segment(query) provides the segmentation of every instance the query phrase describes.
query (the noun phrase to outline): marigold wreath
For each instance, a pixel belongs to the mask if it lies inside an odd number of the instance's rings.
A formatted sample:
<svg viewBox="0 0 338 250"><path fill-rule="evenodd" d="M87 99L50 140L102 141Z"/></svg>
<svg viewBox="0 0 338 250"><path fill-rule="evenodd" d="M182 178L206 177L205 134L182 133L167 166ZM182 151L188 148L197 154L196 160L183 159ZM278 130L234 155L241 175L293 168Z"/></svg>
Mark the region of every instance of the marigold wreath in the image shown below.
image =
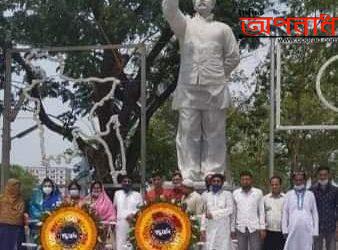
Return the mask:
<svg viewBox="0 0 338 250"><path fill-rule="evenodd" d="M185 250L194 245L198 242L200 236L198 219L186 212L184 207L181 203L175 202L170 203L165 201L158 201L142 206L132 222L132 224L129 239L135 249L146 250Z"/></svg>
<svg viewBox="0 0 338 250"><path fill-rule="evenodd" d="M98 223L99 221L93 213L86 207L81 208L74 206L69 206L69 204L62 204L55 210L45 215L42 221L42 226L40 230L40 236L39 238L42 249L47 250L64 250L68 249L77 250L93 250L98 242L100 242L100 238L99 236L101 231Z"/></svg>

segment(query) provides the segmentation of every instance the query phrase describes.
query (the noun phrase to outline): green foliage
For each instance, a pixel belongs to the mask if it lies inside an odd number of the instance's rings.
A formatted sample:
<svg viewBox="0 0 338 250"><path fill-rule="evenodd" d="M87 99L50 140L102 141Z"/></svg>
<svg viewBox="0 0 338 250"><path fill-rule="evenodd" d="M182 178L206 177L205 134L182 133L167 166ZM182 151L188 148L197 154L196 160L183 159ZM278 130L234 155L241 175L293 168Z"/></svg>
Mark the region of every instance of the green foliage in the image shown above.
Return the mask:
<svg viewBox="0 0 338 250"><path fill-rule="evenodd" d="M295 125L308 124L338 124L338 114L324 107L317 96L315 89L315 81L320 67L333 55L337 54L338 47L336 43L331 44L319 44L296 46L287 46L284 50L282 69L283 74L282 83L283 94L282 97L282 120L283 124L291 124ZM328 160L330 156L336 149L337 133L333 131L299 131L286 134L281 132L279 139L284 142L290 155L290 164L293 169L298 168L302 168L312 173L315 167L319 165L328 165ZM338 76L336 61L328 67L321 81L321 86L324 96L334 105L338 105L337 96L338 90L335 84ZM295 55L301 50L302 57L298 58Z"/></svg>
<svg viewBox="0 0 338 250"><path fill-rule="evenodd" d="M151 121L150 126L148 130L147 137L147 172L149 176L151 174L152 170L157 169L161 171L161 173L169 179L172 172L177 169L176 146L175 141L177 121L177 114L171 108L171 102L166 102L161 108L154 116Z"/></svg>
<svg viewBox="0 0 338 250"><path fill-rule="evenodd" d="M329 124L338 124L338 115L324 107L320 102L315 91L315 80L320 67L328 58L337 53L337 44L310 44L306 45L302 44L296 44L292 45L282 45L282 101L281 106L282 110L281 119L282 124L294 125ZM313 176L317 167L321 165L329 165L333 172L337 172L337 164L331 163L331 159L337 157L337 133L334 131L323 130L321 131L280 131L276 133L275 141L276 165L276 173L280 174L286 179L284 183L288 183L290 172L299 169L305 170L308 174ZM264 110L264 105L260 105L260 100L265 98L266 106L268 103L268 73L263 70L258 77L258 86L265 91L262 92L256 91L254 98L253 105L255 111L250 115L251 119L265 119L258 124L263 130L253 138L254 142L264 134L267 135L268 131L267 120L268 122L268 112L263 116L258 116L257 111ZM337 64L333 63L327 70L322 80L322 87L324 95L336 106L337 102L336 94L338 90L335 84L338 75L336 69ZM266 148L265 161L265 169L267 166L268 139L266 137L265 144L260 145L259 150L254 151L255 158L259 157L259 151L264 147ZM252 133L259 128L255 128Z"/></svg>
<svg viewBox="0 0 338 250"><path fill-rule="evenodd" d="M291 13L291 15L297 14L301 16L311 14L309 13L314 13L319 14L320 12L322 13L329 14L333 16L337 16L333 14L337 11L337 2L334 0L327 0L323 1L313 0L288 0L290 5Z"/></svg>
<svg viewBox="0 0 338 250"><path fill-rule="evenodd" d="M156 43L159 35L166 24L161 9L161 1L148 0L108 1L66 0L58 1L48 0L44 1L32 0L28 1L13 0L0 2L0 33L5 34L0 40L0 47L3 47L6 42L11 41L14 45L26 45L32 47L65 46L103 44L111 43L115 44L132 42L136 40L146 42L151 49ZM48 91L44 93L54 98L60 95L65 103L71 100L68 104L73 112L69 113L77 119L77 114L85 115L92 101L88 94L91 90L90 86L84 88L76 85L71 94L62 81L58 83L48 84ZM75 77L101 74L102 53L89 53L69 53L66 62L67 74ZM176 76L178 62L177 45L172 49L168 48L168 53L160 54L154 65L150 65L153 69L153 73L148 75L150 93L156 91L157 85L165 83L168 75ZM233 1L221 1L217 6L216 19L227 23L233 28L236 35L240 33L237 14L233 10ZM186 14L193 14L191 1L181 1L180 6ZM243 47L248 43L253 47L257 47L258 41L254 42L246 40L241 43ZM258 0L255 2L263 2L263 0Z"/></svg>
<svg viewBox="0 0 338 250"><path fill-rule="evenodd" d="M72 0L63 0L59 1L49 0L42 1L36 0L23 1L19 0L0 1L0 31L3 35L0 39L0 47L4 48L16 45L34 47L87 45L100 44L122 44L144 41L147 45L147 65L150 69L147 73L147 88L149 109L152 116L160 106L156 104L159 94L173 88L173 84L177 81L177 77L179 62L178 43L172 39L161 9L161 1L155 0L114 0L110 1ZM75 84L71 86L68 82L53 80L45 83L40 93L41 98L59 98L65 105L64 113L59 115L58 120L65 129L72 128L77 120L83 116L87 115L94 101L105 95L104 90L94 84L82 85ZM100 76L107 75L107 68L113 68L105 62L113 58L112 53L108 59L102 51L68 53L66 57L66 74L73 77ZM121 129L127 134L128 140L127 168L137 169L138 161L134 155L139 153L139 134L134 135L132 130L138 129L139 123L138 119L139 111L135 104L131 109L130 116L125 123L125 127ZM233 9L233 1L227 0L218 3L215 15L216 19L227 23L233 28L237 37L240 32L237 13ZM155 153L155 149L165 151L164 145L160 145L165 138L165 134L157 130L162 127L165 129L166 124L154 118L156 130L149 131L150 151ZM118 112L128 104L123 95L129 87L122 84L119 97L113 103L102 108L106 110L106 117ZM137 73L139 65L139 59L136 51L119 50L119 53L129 56L129 69L136 71L132 80L138 83ZM148 167L153 169L158 163L158 158L163 159L164 155L170 155L169 150L175 151L174 143L170 143L166 153L156 156L150 155L149 164L155 164ZM193 15L192 1L180 1L180 7L184 13ZM258 40L248 40L244 39L240 42L242 47L249 45L252 49L258 46ZM117 162L119 158L119 151L114 143L108 142L110 147ZM168 163L176 167L175 157L169 157ZM19 73L23 68L17 64L13 64L14 70ZM100 163L91 164L98 168L104 168L105 163L101 161ZM102 125L104 119L99 119ZM264 0L256 0L260 3ZM115 137L112 131L111 137ZM172 133L170 137L175 137ZM151 137L156 134L156 138Z"/></svg>
<svg viewBox="0 0 338 250"><path fill-rule="evenodd" d="M257 187L267 189L269 143L269 128L270 102L269 98L270 80L270 61L267 59L258 70L256 89L252 97L246 102L237 107L229 110L228 114L226 134L228 139L227 144L229 155L229 164L235 183L239 182L239 175L242 170L249 170L253 173ZM282 68L282 118L283 124L338 124L337 114L324 108L315 93L315 77L321 65L329 58L337 53L337 44L316 44L310 45L294 44L283 47ZM329 165L334 172L338 172L337 155L337 133L333 131L292 131L283 132L276 132L275 143L275 174L280 175L284 180L285 189L289 184L289 177L292 170L303 169L313 176L318 165ZM149 168L159 167L166 175L170 169L176 168L175 160L176 156L174 141L176 130L175 126L177 117L169 115L174 113L169 110L167 103L157 114L166 114L154 117L151 123L148 138L148 155L150 155ZM325 96L332 104L337 106L337 88L334 83L338 81L337 66L337 61L328 68L322 79L322 89ZM162 161L164 155L167 161Z"/></svg>
<svg viewBox="0 0 338 250"><path fill-rule="evenodd" d="M10 167L9 176L11 178L15 178L21 181L21 188L23 196L26 201L30 198L32 194L33 188L35 188L38 183L38 179L22 167L18 165L13 165Z"/></svg>
<svg viewBox="0 0 338 250"><path fill-rule="evenodd" d="M229 109L226 132L228 140L227 145L229 156L229 164L234 180L238 184L240 171L249 170L253 173L257 187L267 189L269 143L269 125L270 105L269 101L270 61L266 60L258 72L256 89L251 99L237 107ZM337 52L337 45L329 46L324 44L304 45L298 45L286 46L282 45L283 52L282 61L282 123L291 125L312 124L338 124L338 115L324 107L319 101L315 91L315 79L321 65L331 56ZM284 180L285 189L289 184L290 172L297 169L303 169L310 175L314 175L317 166L322 165L330 166L334 174L338 171L337 143L338 137L337 132L333 131L278 131L275 138L275 174L280 175ZM176 117L170 109L169 104L165 104L151 122L148 139L149 149L148 154L151 158L150 165L154 167L159 167L166 174L171 169L176 168L175 161L176 154L174 142L176 130ZM337 82L337 64L333 63L327 70L322 79L322 85L323 93L327 99L337 106L337 86L333 83Z"/></svg>
<svg viewBox="0 0 338 250"><path fill-rule="evenodd" d="M20 0L0 1L0 48L11 42L13 46L26 45L32 47L83 45L114 43L127 43L137 41L143 41L147 43L149 51L162 43L166 44L149 65L147 89L149 106L156 101L158 96L176 81L179 63L178 43L168 40L158 41L166 25L161 12L161 0L113 0L109 1L69 0L47 0L43 1L35 0L24 1ZM229 162L235 181L238 181L239 171L249 169L253 172L258 186L265 187L268 165L269 99L269 59L259 70L255 93L248 101L229 111L227 127ZM284 124L294 124L326 122L337 125L337 115L323 108L314 95L314 77L320 66L330 55L337 54L337 47L334 43L330 48L325 49L323 45L305 46L293 45L283 50L283 74L282 119ZM311 174L317 165L328 165L337 169L337 133L330 131L300 131L292 132L277 132L275 140L276 162L276 173L287 179L292 169L303 168ZM171 171L177 168L175 142L177 117L170 107L170 102L166 101L164 105L153 110L154 116L150 118L147 139L147 172L158 167L167 177ZM61 119L64 127L71 127L78 118L87 114L93 102L93 87L76 85L71 90L66 82L51 82L46 84L43 95L55 98L60 95L62 100L70 108ZM102 52L86 53L69 54L66 61L67 73L73 77L93 75L102 75ZM233 28L237 38L240 33L238 14L233 8L233 1L227 0L217 2L216 19L227 23ZM333 63L327 71L331 74L325 74L322 85L326 98L337 106L337 88L332 84L338 81L337 63ZM291 15L304 15L308 13L319 12L318 1L289 0ZM320 10L331 14L335 12L337 6L334 0L320 2ZM243 38L240 45L243 49L249 45L251 50L259 45L259 40ZM180 6L185 13L192 14L192 1L180 1ZM267 1L257 0L249 3L258 6ZM128 124L128 130L134 127L138 120L132 118L133 124ZM130 145L140 144L138 140L131 140ZM137 64L137 57L133 57L132 63ZM135 52L128 52L132 57ZM21 69L16 64L16 70Z"/></svg>

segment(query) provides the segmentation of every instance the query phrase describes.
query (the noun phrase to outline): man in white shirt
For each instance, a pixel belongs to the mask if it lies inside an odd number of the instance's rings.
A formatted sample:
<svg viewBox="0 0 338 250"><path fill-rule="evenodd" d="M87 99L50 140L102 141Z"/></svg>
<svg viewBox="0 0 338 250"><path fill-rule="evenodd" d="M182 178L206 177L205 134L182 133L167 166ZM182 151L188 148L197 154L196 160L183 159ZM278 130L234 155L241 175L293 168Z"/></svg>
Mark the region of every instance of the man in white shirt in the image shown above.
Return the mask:
<svg viewBox="0 0 338 250"><path fill-rule="evenodd" d="M208 172L205 177L204 179L205 185L205 190L202 194L203 197L204 193L206 193L210 191L211 185L211 180L212 176L216 173L210 172Z"/></svg>
<svg viewBox="0 0 338 250"><path fill-rule="evenodd" d="M225 131L226 109L230 105L231 99L227 84L227 79L239 63L239 47L231 28L226 24L214 21L212 11L217 0L193 0L196 13L193 17L185 16L179 9L179 0L163 0L163 14L180 43L181 61L179 77L173 100L173 109L179 110L179 121L176 141L178 165L184 179L188 179L201 182L208 172L212 172L224 174L226 159Z"/></svg>
<svg viewBox="0 0 338 250"><path fill-rule="evenodd" d="M131 245L128 241L128 235L130 228L129 222L130 222L137 212L139 207L141 206L143 201L142 197L140 193L132 190L132 182L130 178L126 176L121 177L121 181L122 189L115 192L114 199L114 204L116 208L117 215L116 226L116 250L122 250L131 249Z"/></svg>
<svg viewBox="0 0 338 250"><path fill-rule="evenodd" d="M294 188L287 193L285 199L283 210L282 223L282 230L287 238L285 245L284 250L313 250L313 237L319 235L319 221L315 197L312 191L306 190L305 184L306 180L306 176L304 172L298 172L293 175L293 180Z"/></svg>
<svg viewBox="0 0 338 250"><path fill-rule="evenodd" d="M247 172L242 172L240 175L240 181L241 187L233 192L234 201L235 209L235 215L232 222L232 239L237 238L238 242L238 250L261 250L262 240L264 240L266 234L265 229L265 220L264 205L263 194L261 190L256 188L252 187L253 182L253 178L251 173Z"/></svg>
<svg viewBox="0 0 338 250"><path fill-rule="evenodd" d="M204 215L202 219L202 238L205 238L206 250L231 250L232 246L230 234L231 234L231 222L230 218L233 212L233 201L231 193L222 189L224 182L224 175L218 174L213 174L211 181L211 187L209 192L204 193L203 197L205 206L205 211Z"/></svg>
<svg viewBox="0 0 338 250"><path fill-rule="evenodd" d="M264 197L265 220L266 222L266 236L264 244L264 250L283 250L285 242L282 232L282 226L281 226L283 207L285 194L281 192L281 188L282 180L279 176L273 176L270 180L271 192Z"/></svg>

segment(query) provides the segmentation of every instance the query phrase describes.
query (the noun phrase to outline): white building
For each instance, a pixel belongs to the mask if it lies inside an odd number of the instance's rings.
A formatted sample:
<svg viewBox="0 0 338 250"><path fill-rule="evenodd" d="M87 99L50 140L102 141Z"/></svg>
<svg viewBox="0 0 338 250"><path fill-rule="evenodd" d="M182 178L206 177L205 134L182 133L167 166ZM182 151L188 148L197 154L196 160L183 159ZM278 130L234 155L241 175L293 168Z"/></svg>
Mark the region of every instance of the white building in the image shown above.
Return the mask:
<svg viewBox="0 0 338 250"><path fill-rule="evenodd" d="M40 184L43 180L43 179L47 177L54 181L60 188L64 187L70 182L71 178L71 169L62 167L50 167L46 168L42 166L40 167L27 167L27 171L38 178Z"/></svg>

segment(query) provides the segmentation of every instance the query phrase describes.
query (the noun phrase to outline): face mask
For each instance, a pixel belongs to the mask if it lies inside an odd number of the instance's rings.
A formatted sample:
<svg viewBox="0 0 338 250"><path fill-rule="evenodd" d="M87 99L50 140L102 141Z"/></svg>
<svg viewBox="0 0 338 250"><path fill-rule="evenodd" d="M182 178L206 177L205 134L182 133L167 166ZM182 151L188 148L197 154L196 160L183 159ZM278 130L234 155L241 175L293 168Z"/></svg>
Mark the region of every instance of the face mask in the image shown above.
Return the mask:
<svg viewBox="0 0 338 250"><path fill-rule="evenodd" d="M51 194L53 189L51 188L53 187L43 187L42 189L44 194L49 195Z"/></svg>
<svg viewBox="0 0 338 250"><path fill-rule="evenodd" d="M98 197L100 194L100 192L92 192L92 196L94 197Z"/></svg>
<svg viewBox="0 0 338 250"><path fill-rule="evenodd" d="M180 189L181 188L181 184L174 184L173 187L174 185L174 189Z"/></svg>
<svg viewBox="0 0 338 250"><path fill-rule="evenodd" d="M220 189L221 191L222 186L220 185L216 185L218 184L214 185L211 185L212 192L215 193L217 193Z"/></svg>
<svg viewBox="0 0 338 250"><path fill-rule="evenodd" d="M71 197L78 197L79 195L79 190L74 189L69 191Z"/></svg>
<svg viewBox="0 0 338 250"><path fill-rule="evenodd" d="M130 191L131 187L131 184L122 184L122 188L126 193Z"/></svg>
<svg viewBox="0 0 338 250"><path fill-rule="evenodd" d="M328 184L329 180L327 179L325 180L318 180L318 182L319 184L324 186Z"/></svg>
<svg viewBox="0 0 338 250"><path fill-rule="evenodd" d="M295 185L294 188L296 191L300 191L304 189L305 189L305 185L303 184L301 185Z"/></svg>

